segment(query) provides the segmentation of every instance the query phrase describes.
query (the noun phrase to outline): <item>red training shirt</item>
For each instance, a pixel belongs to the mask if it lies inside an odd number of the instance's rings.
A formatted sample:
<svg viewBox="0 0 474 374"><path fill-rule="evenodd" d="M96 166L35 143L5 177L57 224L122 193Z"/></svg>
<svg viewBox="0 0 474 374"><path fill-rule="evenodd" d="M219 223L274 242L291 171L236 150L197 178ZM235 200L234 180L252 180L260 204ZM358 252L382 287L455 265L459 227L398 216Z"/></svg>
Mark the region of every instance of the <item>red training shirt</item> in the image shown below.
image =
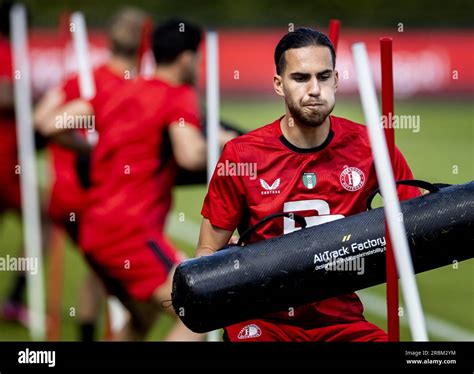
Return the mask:
<svg viewBox="0 0 474 374"><path fill-rule="evenodd" d="M176 167L167 135L169 125L174 122L185 123L200 128L198 98L193 87L186 85L175 87L157 79L146 79L140 78L125 85L112 96L105 106L93 107L97 117L96 125L100 135L92 156L91 169L91 187L88 194L88 202L81 225L81 243L84 250L89 251L111 245L117 241L124 241L137 235L146 237L148 232L161 232L171 205L171 192L176 172Z"/></svg>

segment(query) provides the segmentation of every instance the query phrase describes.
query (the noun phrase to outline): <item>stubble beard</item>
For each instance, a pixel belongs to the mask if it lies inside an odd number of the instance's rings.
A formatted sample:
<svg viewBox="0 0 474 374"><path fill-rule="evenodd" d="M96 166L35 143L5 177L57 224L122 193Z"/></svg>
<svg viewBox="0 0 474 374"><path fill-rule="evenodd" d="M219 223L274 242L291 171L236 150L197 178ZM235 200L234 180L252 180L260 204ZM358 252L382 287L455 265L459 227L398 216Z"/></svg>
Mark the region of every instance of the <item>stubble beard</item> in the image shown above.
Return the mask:
<svg viewBox="0 0 474 374"><path fill-rule="evenodd" d="M287 101L288 110L295 121L300 124L307 127L319 127L325 122L326 118L330 115L334 108L335 104L330 107L326 105L320 106L317 111L304 112L304 107L299 107L293 103Z"/></svg>

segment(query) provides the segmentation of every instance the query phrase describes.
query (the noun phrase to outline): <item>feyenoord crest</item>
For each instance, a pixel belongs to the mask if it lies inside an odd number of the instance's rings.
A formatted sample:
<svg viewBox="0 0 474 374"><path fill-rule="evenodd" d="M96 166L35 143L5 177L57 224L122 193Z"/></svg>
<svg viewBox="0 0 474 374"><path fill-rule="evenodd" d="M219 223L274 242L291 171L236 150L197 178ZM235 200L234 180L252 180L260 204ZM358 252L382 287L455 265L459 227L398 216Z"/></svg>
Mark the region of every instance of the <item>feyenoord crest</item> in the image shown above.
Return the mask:
<svg viewBox="0 0 474 374"><path fill-rule="evenodd" d="M365 183L365 176L363 172L359 169L355 167L347 167L347 165L341 173L340 178L340 183L346 190L351 191L356 191L362 188Z"/></svg>
<svg viewBox="0 0 474 374"><path fill-rule="evenodd" d="M256 338L261 336L262 332L260 328L255 324L250 324L241 329L241 330L238 335L238 339L243 339Z"/></svg>
<svg viewBox="0 0 474 374"><path fill-rule="evenodd" d="M316 174L314 173L304 173L303 176L303 182L305 186L309 189L313 189L316 185Z"/></svg>

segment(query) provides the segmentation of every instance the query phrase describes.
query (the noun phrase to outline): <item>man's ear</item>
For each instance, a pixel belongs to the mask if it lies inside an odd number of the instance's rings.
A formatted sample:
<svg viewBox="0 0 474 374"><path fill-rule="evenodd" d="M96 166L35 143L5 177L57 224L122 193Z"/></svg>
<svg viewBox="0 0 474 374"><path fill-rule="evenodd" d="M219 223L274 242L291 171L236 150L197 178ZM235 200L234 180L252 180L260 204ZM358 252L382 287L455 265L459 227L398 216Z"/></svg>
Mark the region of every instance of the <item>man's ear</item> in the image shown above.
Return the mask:
<svg viewBox="0 0 474 374"><path fill-rule="evenodd" d="M273 78L273 86L274 90L278 95L283 97L285 96L283 88L282 78L280 75L276 74L275 74Z"/></svg>
<svg viewBox="0 0 474 374"><path fill-rule="evenodd" d="M192 59L193 59L195 54L191 51L189 50L185 50L187 51L184 51L179 55L177 60L178 60L180 64L188 65Z"/></svg>
<svg viewBox="0 0 474 374"><path fill-rule="evenodd" d="M339 79L338 71L336 70L335 69L334 75L335 83L334 81L335 85L335 91L337 91Z"/></svg>

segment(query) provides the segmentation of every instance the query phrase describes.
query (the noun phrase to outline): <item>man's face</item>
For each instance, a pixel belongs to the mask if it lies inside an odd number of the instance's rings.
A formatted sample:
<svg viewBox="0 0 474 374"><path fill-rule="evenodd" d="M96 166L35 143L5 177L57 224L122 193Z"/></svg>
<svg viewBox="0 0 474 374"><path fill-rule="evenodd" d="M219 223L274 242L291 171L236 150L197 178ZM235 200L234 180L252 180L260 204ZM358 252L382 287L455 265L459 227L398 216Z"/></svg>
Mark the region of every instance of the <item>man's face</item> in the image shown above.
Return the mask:
<svg viewBox="0 0 474 374"><path fill-rule="evenodd" d="M301 48L292 49L286 50L284 56L286 63L281 75L275 75L274 80L274 88L278 95L285 97L285 101L288 109L295 121L305 126L314 127L321 125L332 111L335 105L335 96L338 80L338 74L333 68L331 54L329 48L322 46L310 46Z"/></svg>

